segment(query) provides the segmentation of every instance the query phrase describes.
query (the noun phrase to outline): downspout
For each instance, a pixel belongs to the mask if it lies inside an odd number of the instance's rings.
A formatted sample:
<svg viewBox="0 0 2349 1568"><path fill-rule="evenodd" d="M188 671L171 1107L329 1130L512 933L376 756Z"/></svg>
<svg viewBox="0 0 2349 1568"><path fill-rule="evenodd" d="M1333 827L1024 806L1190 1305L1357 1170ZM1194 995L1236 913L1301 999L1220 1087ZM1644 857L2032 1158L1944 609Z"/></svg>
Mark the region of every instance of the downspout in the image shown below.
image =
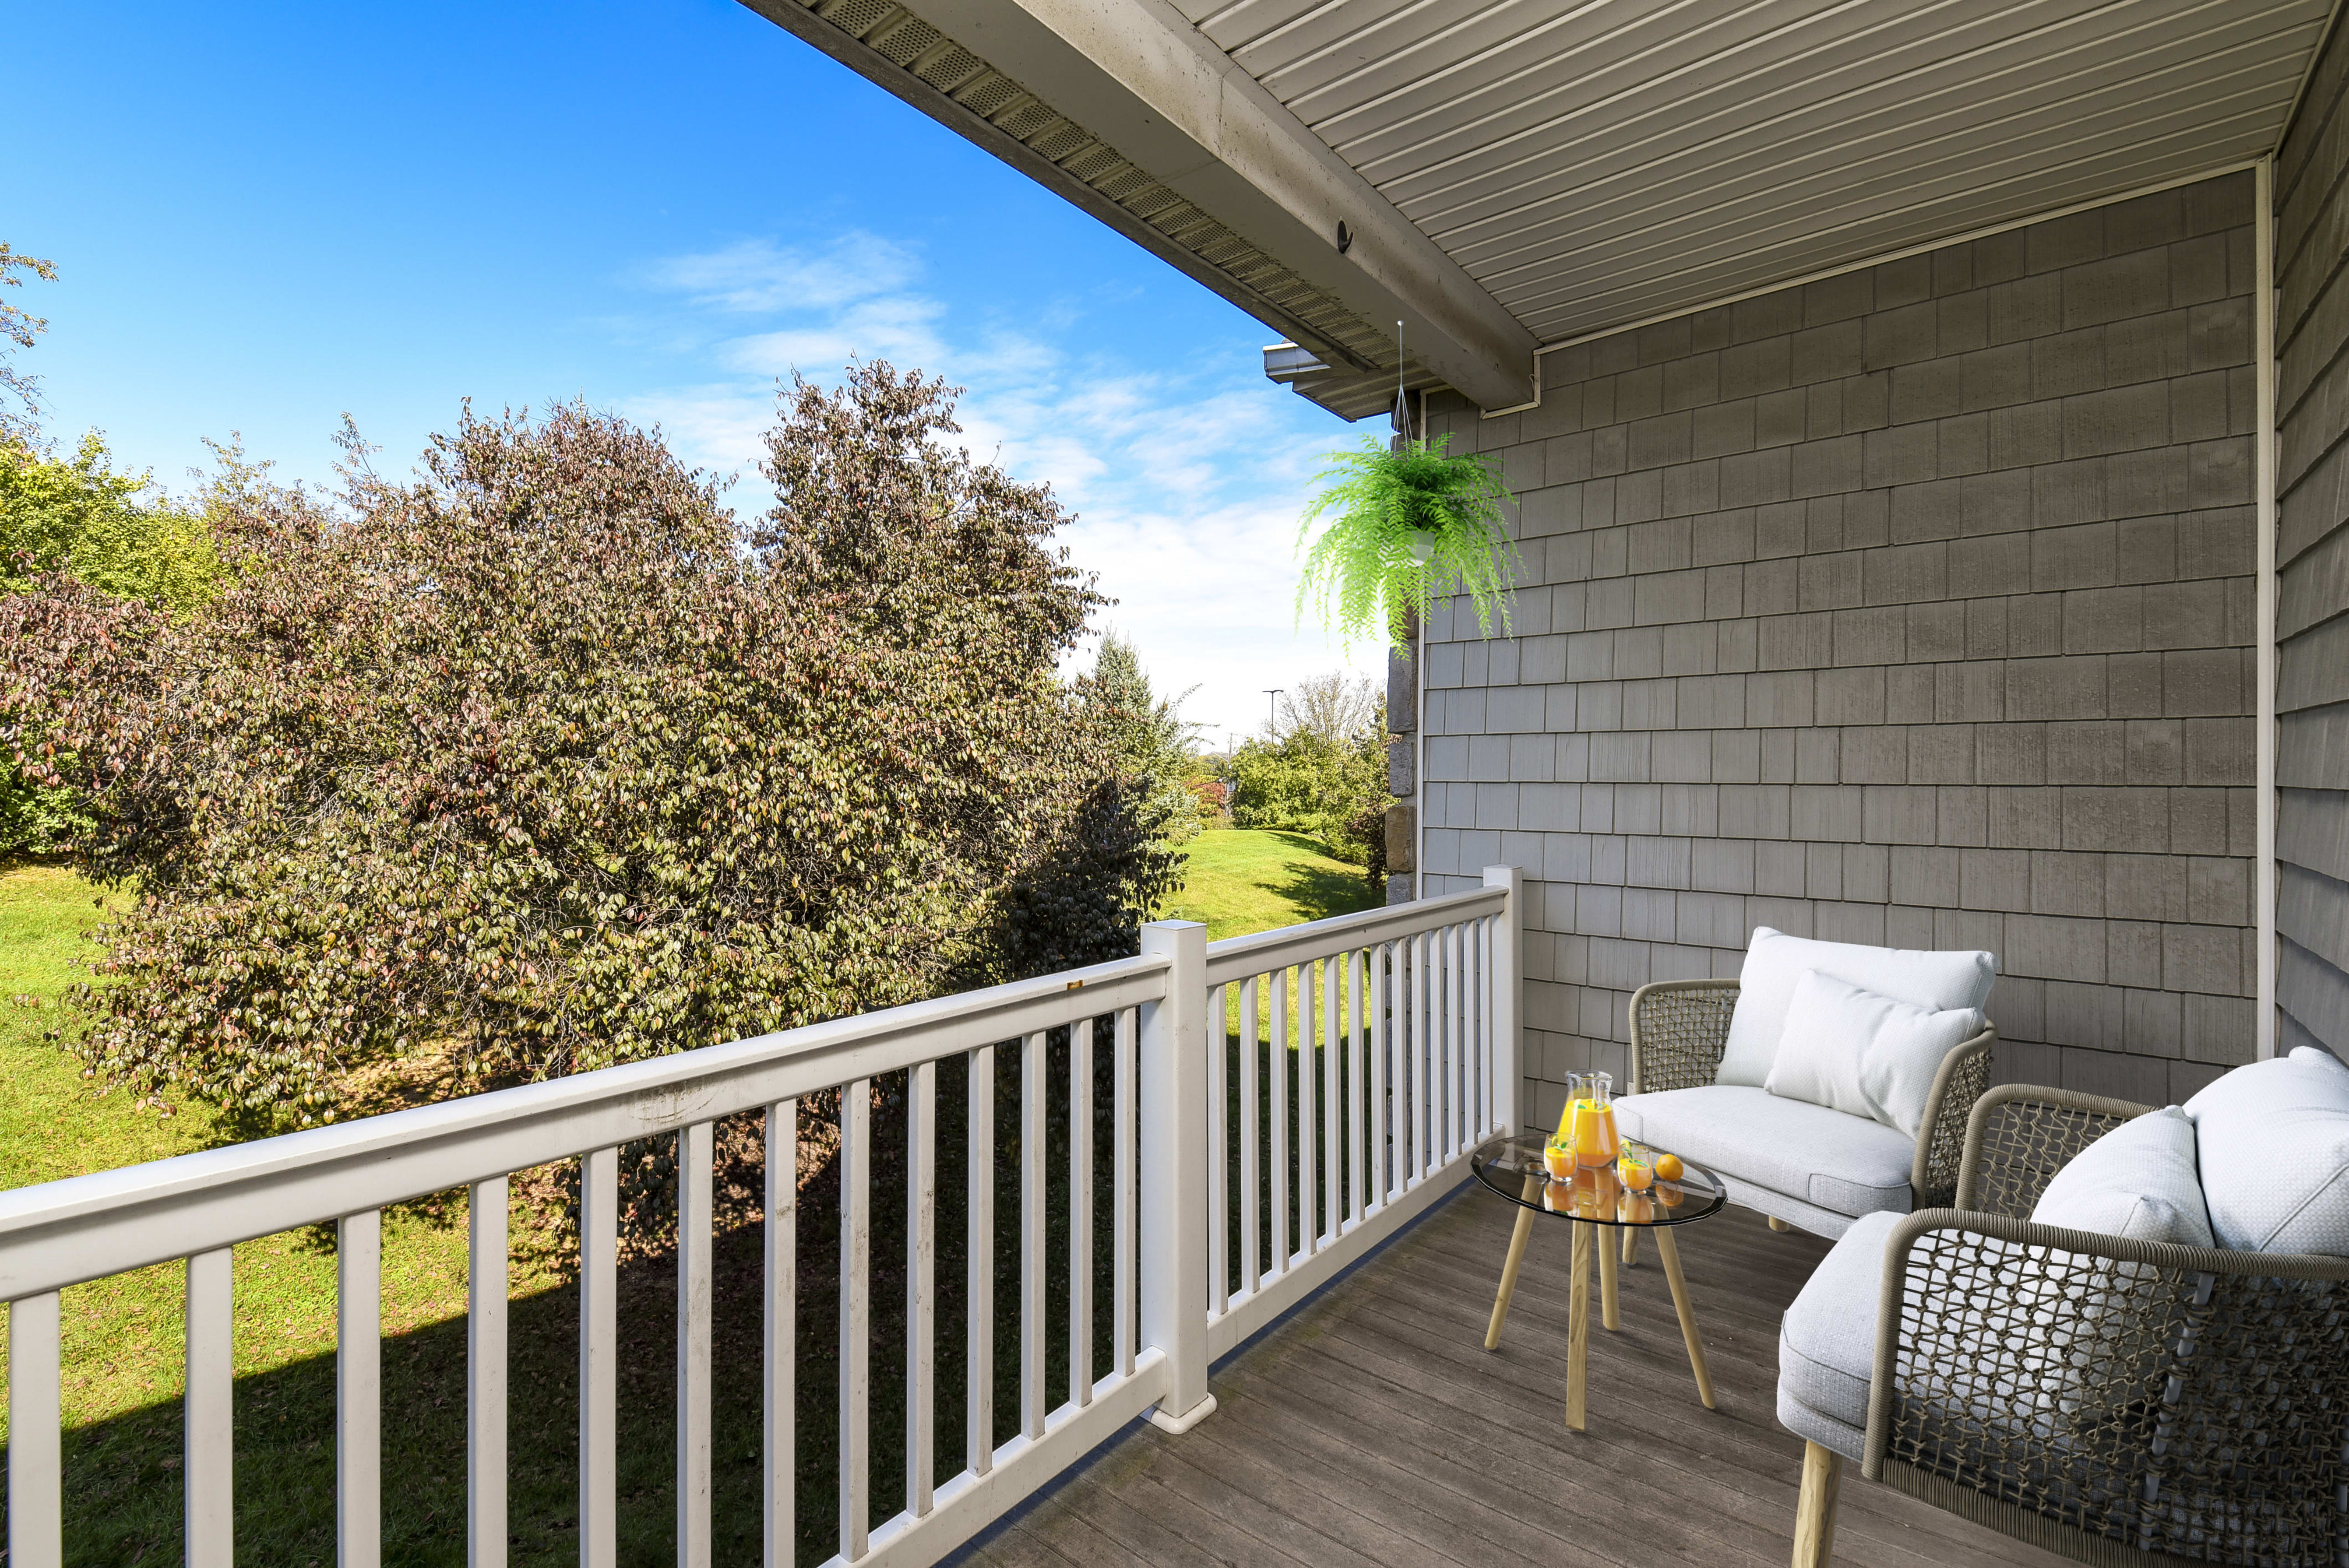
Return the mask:
<svg viewBox="0 0 2349 1568"><path fill-rule="evenodd" d="M2254 168L2255 502L2257 532L2255 569L2255 803L2254 916L2256 934L2255 1050L2260 1060L2276 1056L2278 1041L2277 827L2277 528L2278 433L2277 428L2274 158L2271 153Z"/></svg>

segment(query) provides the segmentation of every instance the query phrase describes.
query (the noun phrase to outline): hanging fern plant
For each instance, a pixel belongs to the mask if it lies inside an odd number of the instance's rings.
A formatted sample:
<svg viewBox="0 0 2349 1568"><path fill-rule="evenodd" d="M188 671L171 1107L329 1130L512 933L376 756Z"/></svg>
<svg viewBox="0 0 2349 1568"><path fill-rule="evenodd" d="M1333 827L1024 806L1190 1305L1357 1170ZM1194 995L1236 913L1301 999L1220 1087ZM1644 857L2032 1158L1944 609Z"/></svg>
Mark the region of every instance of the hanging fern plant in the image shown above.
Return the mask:
<svg viewBox="0 0 2349 1568"><path fill-rule="evenodd" d="M1449 435L1433 440L1403 439L1398 450L1373 438L1361 449L1326 454L1330 466L1317 478L1322 490L1305 513L1298 537L1301 548L1317 521L1329 523L1310 547L1297 598L1300 620L1309 604L1326 600L1330 623L1344 640L1378 635L1404 649L1408 614L1424 621L1434 596L1467 593L1475 603L1481 632L1490 636L1496 614L1505 633L1510 623L1508 595L1522 563L1504 524L1503 506L1512 500L1501 480L1497 461L1484 455L1448 454Z"/></svg>

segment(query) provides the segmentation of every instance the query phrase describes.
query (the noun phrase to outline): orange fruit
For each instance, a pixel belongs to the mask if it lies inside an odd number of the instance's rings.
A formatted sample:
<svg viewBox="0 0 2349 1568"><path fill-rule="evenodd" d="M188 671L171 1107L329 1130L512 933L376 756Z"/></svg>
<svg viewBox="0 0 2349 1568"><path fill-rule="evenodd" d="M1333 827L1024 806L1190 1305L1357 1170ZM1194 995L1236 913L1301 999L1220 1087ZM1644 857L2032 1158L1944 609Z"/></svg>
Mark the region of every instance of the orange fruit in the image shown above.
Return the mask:
<svg viewBox="0 0 2349 1568"><path fill-rule="evenodd" d="M1675 1183L1665 1182L1659 1185L1655 1190L1658 1198L1667 1209L1676 1209L1684 1203L1686 1195L1683 1190Z"/></svg>
<svg viewBox="0 0 2349 1568"><path fill-rule="evenodd" d="M1683 1164L1680 1158L1672 1154L1666 1153L1656 1156L1653 1161L1654 1175L1659 1179L1669 1181L1680 1180L1684 1173Z"/></svg>

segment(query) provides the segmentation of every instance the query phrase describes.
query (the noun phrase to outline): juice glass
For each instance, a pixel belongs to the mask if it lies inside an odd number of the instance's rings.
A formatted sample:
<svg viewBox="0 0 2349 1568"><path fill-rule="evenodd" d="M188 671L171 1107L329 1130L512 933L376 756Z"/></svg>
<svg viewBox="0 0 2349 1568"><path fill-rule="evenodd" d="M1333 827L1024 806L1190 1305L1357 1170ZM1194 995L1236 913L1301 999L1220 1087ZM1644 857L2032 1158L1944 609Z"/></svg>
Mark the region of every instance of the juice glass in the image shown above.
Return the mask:
<svg viewBox="0 0 2349 1568"><path fill-rule="evenodd" d="M1635 1141L1625 1141L1617 1161L1617 1173L1623 1186L1631 1192L1645 1192L1653 1185L1654 1176L1651 1152L1643 1145Z"/></svg>

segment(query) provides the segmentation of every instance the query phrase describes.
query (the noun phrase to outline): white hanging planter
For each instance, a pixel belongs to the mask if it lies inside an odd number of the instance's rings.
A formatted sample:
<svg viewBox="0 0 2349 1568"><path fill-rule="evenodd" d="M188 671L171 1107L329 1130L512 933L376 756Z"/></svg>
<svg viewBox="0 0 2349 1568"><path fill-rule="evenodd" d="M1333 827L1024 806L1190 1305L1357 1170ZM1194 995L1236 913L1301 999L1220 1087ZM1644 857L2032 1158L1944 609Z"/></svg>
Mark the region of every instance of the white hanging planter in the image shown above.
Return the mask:
<svg viewBox="0 0 2349 1568"><path fill-rule="evenodd" d="M1415 563L1424 565L1432 560L1433 545L1433 536L1425 530L1413 529L1406 546Z"/></svg>

